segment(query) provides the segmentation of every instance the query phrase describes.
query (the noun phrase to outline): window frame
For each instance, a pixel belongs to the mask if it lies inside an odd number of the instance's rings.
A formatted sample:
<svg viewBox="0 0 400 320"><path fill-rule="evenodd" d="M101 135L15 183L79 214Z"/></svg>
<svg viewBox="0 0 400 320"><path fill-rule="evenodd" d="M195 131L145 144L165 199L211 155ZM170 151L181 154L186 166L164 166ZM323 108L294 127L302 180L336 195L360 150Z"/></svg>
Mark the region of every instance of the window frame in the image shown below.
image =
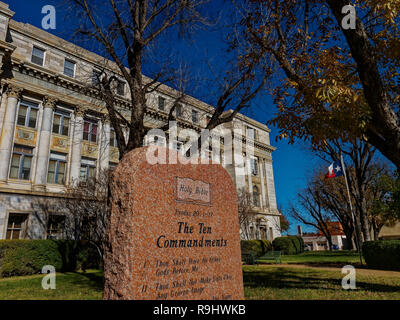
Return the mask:
<svg viewBox="0 0 400 320"><path fill-rule="evenodd" d="M75 78L76 68L76 62L73 60L66 58L64 60L64 67L63 74L69 77L74 78ZM71 63L73 66L72 75L66 73L66 66L67 62Z"/></svg>
<svg viewBox="0 0 400 320"><path fill-rule="evenodd" d="M90 172L90 168L96 169L97 168L95 160L91 160L84 158L82 158L80 166L80 172L81 174L81 169L83 168L87 169L86 170L85 176L86 174L85 180L83 180L81 179L81 175L79 175L79 179L80 183L87 183L91 177L89 176ZM96 170L94 178L96 178ZM93 164L92 164L88 162L93 162Z"/></svg>
<svg viewBox="0 0 400 320"><path fill-rule="evenodd" d="M255 141L257 138L257 132L255 128L248 126L247 125L247 130L246 130L247 132L246 137L251 139ZM250 134L248 133L253 132L253 136L248 135Z"/></svg>
<svg viewBox="0 0 400 320"><path fill-rule="evenodd" d="M252 175L257 176L259 175L258 160L259 159L255 157L251 157L253 158L250 158L250 168ZM254 169L253 166L253 162L254 164Z"/></svg>
<svg viewBox="0 0 400 320"><path fill-rule="evenodd" d="M102 72L97 69L93 69L92 71L91 84L93 87L97 87L100 84ZM98 79L97 76L95 79L95 74L99 75ZM94 81L96 78L96 84Z"/></svg>
<svg viewBox="0 0 400 320"><path fill-rule="evenodd" d="M199 114L198 110L194 109L192 109L192 122L198 124L199 122Z"/></svg>
<svg viewBox="0 0 400 320"><path fill-rule="evenodd" d="M57 185L64 185L66 184L67 164L67 159L66 161L67 155L55 153L52 152L50 155L49 160L47 174L47 180L46 178L47 183ZM56 164L54 174L54 182L50 182L48 181L49 177L50 162L55 160ZM64 181L61 183L57 183L58 180L60 163L64 163L65 164ZM61 157L65 157L65 160L59 159L56 158L57 155Z"/></svg>
<svg viewBox="0 0 400 320"><path fill-rule="evenodd" d="M86 141L90 143L94 143L96 144L98 143L99 133L98 131L99 127L99 122L94 120L88 119L84 119L83 130L83 141ZM96 141L92 141L93 131L93 126L94 124L97 128L96 137ZM85 139L85 124L87 123L89 124L88 139Z"/></svg>
<svg viewBox="0 0 400 320"><path fill-rule="evenodd" d="M122 80L118 79L117 78L116 94L122 97L124 97L126 93L126 82ZM120 87L122 84L122 90L124 91L120 92L121 87Z"/></svg>
<svg viewBox="0 0 400 320"><path fill-rule="evenodd" d="M63 215L54 214L50 214L47 222L46 229L46 239L49 240L55 240L62 239L63 236L65 231L65 223L66 217ZM61 218L62 220L59 225L55 226L59 228L52 228L52 225L50 219L55 217L57 218ZM51 237L55 234L53 233L56 232L55 237ZM50 223L50 227L49 225Z"/></svg>
<svg viewBox="0 0 400 320"><path fill-rule="evenodd" d="M180 103L176 104L175 109L175 114L177 118L180 117L184 116L183 115L183 109L182 111L183 107L182 104L178 104Z"/></svg>
<svg viewBox="0 0 400 320"><path fill-rule="evenodd" d="M9 212L8 214L6 226L6 230L5 239L7 240L11 240L15 239L12 236L12 235L15 230L19 230L19 235L18 239L24 239L24 237L21 237L26 231L27 224L29 220L29 213L17 212ZM25 218L23 222L22 224L21 222L21 227L20 229L13 227L11 230L11 238L7 238L8 231L10 230L9 226L10 218L11 215L19 216L23 216Z"/></svg>
<svg viewBox="0 0 400 320"><path fill-rule="evenodd" d="M40 109L38 104L34 103L25 100L21 100L18 106L18 111L17 116L16 123L18 126L22 126L33 129L37 129L38 123L38 119L39 111ZM20 124L19 121L21 106L27 108L27 111L25 117L24 124ZM36 114L35 125L34 127L30 126L29 125L30 121L30 117L32 109L36 109Z"/></svg>
<svg viewBox="0 0 400 320"><path fill-rule="evenodd" d="M12 153L10 166L9 171L9 179L21 180L26 181L30 181L32 173L33 150L33 148L27 147L25 146L15 145L14 144ZM14 155L19 155L20 157L19 162L18 173L18 177L16 178L11 177L12 162ZM27 157L31 158L31 165L29 171L29 178L27 179L22 179L22 177L24 166L25 157ZM16 146L20 148L31 149L32 151L31 153L27 153L16 151L15 150Z"/></svg>
<svg viewBox="0 0 400 320"><path fill-rule="evenodd" d="M32 50L31 61L32 63L36 65L41 66L43 67L45 62L46 54L46 50L41 48L38 46L34 45ZM37 63L33 61L34 55L34 53L35 49L36 49L43 52L43 56L42 60L43 59L41 64ZM36 55L35 57L37 57Z"/></svg>
<svg viewBox="0 0 400 320"><path fill-rule="evenodd" d="M166 105L166 98L162 97L163 96L158 96L158 110L161 111L165 111L166 107L165 109ZM161 101L162 103L162 108L161 105Z"/></svg>
<svg viewBox="0 0 400 320"><path fill-rule="evenodd" d="M109 146L113 148L117 148L118 147L118 143L115 130L114 128L110 128L110 137ZM114 136L113 140L112 138L112 133ZM112 140L112 144L111 142Z"/></svg>
<svg viewBox="0 0 400 320"><path fill-rule="evenodd" d="M53 115L52 132L52 133L64 136L69 137L70 133L71 117L70 113L65 112L58 109L56 109ZM60 123L58 132L54 132L54 120L56 116L60 116ZM64 121L65 118L68 119L68 131L67 135L64 135L63 133Z"/></svg>

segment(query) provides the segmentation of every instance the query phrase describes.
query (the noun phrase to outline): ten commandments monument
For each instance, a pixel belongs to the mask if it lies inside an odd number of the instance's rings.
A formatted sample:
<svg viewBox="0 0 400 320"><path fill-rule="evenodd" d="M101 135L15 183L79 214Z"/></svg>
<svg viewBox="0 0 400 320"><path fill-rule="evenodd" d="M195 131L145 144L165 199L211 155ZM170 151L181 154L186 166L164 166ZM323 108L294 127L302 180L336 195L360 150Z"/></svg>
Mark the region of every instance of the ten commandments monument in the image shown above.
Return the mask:
<svg viewBox="0 0 400 320"><path fill-rule="evenodd" d="M145 157L149 148L139 148L126 155L116 170L111 188L111 214L109 226L110 244L105 265L105 299L224 299L243 299L243 285L236 189L229 175L222 166L215 164L149 164Z"/></svg>

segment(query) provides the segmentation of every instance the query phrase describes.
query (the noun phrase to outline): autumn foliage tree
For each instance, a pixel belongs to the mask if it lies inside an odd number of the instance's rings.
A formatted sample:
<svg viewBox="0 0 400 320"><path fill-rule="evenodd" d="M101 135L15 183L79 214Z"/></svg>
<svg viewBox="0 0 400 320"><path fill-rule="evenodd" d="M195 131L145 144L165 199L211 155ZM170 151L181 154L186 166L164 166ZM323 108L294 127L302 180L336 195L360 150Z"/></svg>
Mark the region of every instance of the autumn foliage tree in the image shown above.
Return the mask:
<svg viewBox="0 0 400 320"><path fill-rule="evenodd" d="M400 2L396 0L352 0L353 7L349 7L349 0L250 0L245 10L243 22L243 35L254 50L262 53L269 58L269 70L274 76L274 85L271 90L278 109L276 116L269 123L277 126L280 131L280 138L288 138L292 144L296 138L311 141L315 148L324 148L327 140L340 138L346 141L359 137L373 145L399 168L400 164L400 125L399 121L400 81Z"/></svg>

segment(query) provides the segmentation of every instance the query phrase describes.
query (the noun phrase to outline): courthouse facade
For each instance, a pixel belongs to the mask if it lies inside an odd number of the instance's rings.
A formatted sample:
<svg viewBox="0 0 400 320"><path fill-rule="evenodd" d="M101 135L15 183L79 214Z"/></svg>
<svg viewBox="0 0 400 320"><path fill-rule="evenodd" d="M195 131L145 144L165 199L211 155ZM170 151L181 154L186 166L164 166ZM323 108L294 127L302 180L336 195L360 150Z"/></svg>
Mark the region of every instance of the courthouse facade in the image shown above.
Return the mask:
<svg viewBox="0 0 400 320"><path fill-rule="evenodd" d="M96 81L96 74L111 64L103 58L33 26L12 20L14 14L6 3L0 2L0 57L1 79L0 116L0 239L42 239L63 237L63 212L54 212L44 217L36 203L41 199L52 199L56 201L76 182L81 182L117 165L119 157L115 136L102 102L98 100L95 90L88 90L88 83ZM239 113L232 123L221 125L226 130L240 129L243 134L233 138L243 143L250 141L254 146L254 153L250 156L243 153L245 160L243 165L234 162L225 166L239 190L244 188L249 191L256 215L256 219L250 228L252 238L272 239L280 235L279 220L275 194L272 160L272 153L275 149L270 145L269 130L266 126ZM149 94L145 122L147 128L155 128L167 122L169 109L179 93L166 86L160 86L157 91ZM186 96L179 104L178 128L188 128L198 132L205 127L213 111L212 107L194 98ZM121 78L116 90L122 113L129 100L129 90ZM184 141L172 141L168 147L178 148ZM156 143L167 143L160 138Z"/></svg>

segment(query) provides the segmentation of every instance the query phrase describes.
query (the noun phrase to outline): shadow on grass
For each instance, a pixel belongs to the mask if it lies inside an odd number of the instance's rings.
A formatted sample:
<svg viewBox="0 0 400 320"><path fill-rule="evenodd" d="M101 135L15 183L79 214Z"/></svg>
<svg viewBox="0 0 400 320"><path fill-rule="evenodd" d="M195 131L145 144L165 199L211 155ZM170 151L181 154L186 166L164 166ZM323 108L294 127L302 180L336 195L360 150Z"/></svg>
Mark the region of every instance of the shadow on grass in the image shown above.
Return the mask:
<svg viewBox="0 0 400 320"><path fill-rule="evenodd" d="M314 289L331 291L341 289L341 279L327 277L318 272L308 271L306 272L298 270L289 270L285 268L277 268L276 270L267 272L257 271L243 271L244 285L251 288L258 288L262 287L282 289ZM400 290L400 286L373 283L362 281L357 281L357 289L373 292L397 292Z"/></svg>
<svg viewBox="0 0 400 320"><path fill-rule="evenodd" d="M97 291L102 291L104 287L104 278L102 272L98 271L100 272L91 272L69 273L75 276L72 280L71 278L71 284L79 286L86 285L84 286Z"/></svg>

